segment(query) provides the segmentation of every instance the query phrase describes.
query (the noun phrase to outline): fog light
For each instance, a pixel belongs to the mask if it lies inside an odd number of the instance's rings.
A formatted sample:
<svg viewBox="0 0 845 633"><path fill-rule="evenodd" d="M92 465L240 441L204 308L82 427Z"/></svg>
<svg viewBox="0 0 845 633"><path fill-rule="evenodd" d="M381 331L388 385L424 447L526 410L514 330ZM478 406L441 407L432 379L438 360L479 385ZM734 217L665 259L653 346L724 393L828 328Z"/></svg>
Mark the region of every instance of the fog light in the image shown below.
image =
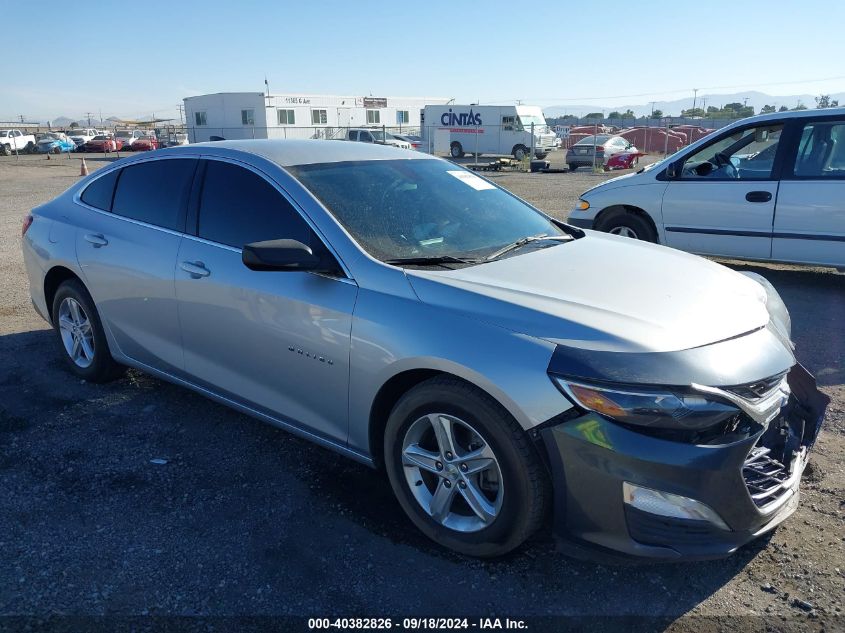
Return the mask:
<svg viewBox="0 0 845 633"><path fill-rule="evenodd" d="M681 519L706 521L726 531L730 531L730 529L716 512L708 506L691 498L651 489L632 484L627 482L623 482L623 499L625 503L644 512L669 517Z"/></svg>

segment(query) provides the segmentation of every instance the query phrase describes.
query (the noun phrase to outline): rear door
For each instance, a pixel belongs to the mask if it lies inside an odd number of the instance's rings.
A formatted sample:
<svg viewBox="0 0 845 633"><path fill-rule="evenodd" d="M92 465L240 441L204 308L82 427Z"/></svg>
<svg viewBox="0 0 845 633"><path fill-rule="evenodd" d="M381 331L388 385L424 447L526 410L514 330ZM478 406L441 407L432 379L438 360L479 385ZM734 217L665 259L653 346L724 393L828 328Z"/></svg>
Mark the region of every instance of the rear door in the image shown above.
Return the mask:
<svg viewBox="0 0 845 633"><path fill-rule="evenodd" d="M759 259L770 259L772 246L772 231L782 149L780 143L784 123L775 121L741 128L719 136L699 150L675 163L675 178L671 179L665 190L662 203L662 214L667 245L691 252L711 255Z"/></svg>
<svg viewBox="0 0 845 633"><path fill-rule="evenodd" d="M845 267L845 116L796 119L793 149L785 166L779 191L774 223L772 258L777 260Z"/></svg>
<svg viewBox="0 0 845 633"><path fill-rule="evenodd" d="M173 374L181 373L183 364L174 285L174 267L184 225L187 202L197 161L192 158L169 158L144 161L110 172L95 180L82 193L79 203L87 207L87 212L81 213L77 235L77 257L89 289L102 318L122 353L148 366Z"/></svg>
<svg viewBox="0 0 845 633"><path fill-rule="evenodd" d="M344 444L347 438L349 359L352 312L357 295L357 284L341 274L333 276L300 271L253 271L242 264L242 245L272 239L295 239L325 253L327 248L289 199L263 175L244 164L209 159L203 163L205 171L196 225L191 227L196 237L185 236L177 260L176 284L186 368L192 380L251 408L262 411Z"/></svg>

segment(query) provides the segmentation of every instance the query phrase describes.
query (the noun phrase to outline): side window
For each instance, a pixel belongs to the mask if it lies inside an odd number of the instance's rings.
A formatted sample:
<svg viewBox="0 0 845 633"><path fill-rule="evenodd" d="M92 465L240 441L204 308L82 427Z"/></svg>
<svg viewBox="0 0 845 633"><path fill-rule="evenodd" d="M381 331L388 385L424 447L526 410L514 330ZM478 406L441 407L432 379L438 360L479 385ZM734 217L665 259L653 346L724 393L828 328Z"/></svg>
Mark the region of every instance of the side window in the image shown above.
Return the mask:
<svg viewBox="0 0 845 633"><path fill-rule="evenodd" d="M191 185L196 163L194 159L162 159L129 166L123 169L117 183L112 210L114 214L173 230L182 231L182 215L185 208Z"/></svg>
<svg viewBox="0 0 845 633"><path fill-rule="evenodd" d="M115 186L120 170L117 169L109 173L94 180L83 192L81 196L82 201L90 206L106 211L111 211L113 197Z"/></svg>
<svg viewBox="0 0 845 633"><path fill-rule="evenodd" d="M364 131L360 131L359 134L359 140L363 142L372 143L373 139L372 135L368 132Z"/></svg>
<svg viewBox="0 0 845 633"><path fill-rule="evenodd" d="M349 134L349 140L353 141L357 141L358 139L358 131L350 131Z"/></svg>
<svg viewBox="0 0 845 633"><path fill-rule="evenodd" d="M803 129L799 144L792 175L801 178L840 179L845 178L845 121L817 121L806 124Z"/></svg>
<svg viewBox="0 0 845 633"><path fill-rule="evenodd" d="M287 200L263 178L245 168L223 162L210 160L207 164L200 205L198 231L199 237L238 248L253 242L277 239L294 239L311 246L311 230L305 221Z"/></svg>
<svg viewBox="0 0 845 633"><path fill-rule="evenodd" d="M682 180L698 180L702 179L721 180L765 180L771 177L775 157L783 128L783 124L777 124L744 129L724 138L709 144L685 160L681 172Z"/></svg>

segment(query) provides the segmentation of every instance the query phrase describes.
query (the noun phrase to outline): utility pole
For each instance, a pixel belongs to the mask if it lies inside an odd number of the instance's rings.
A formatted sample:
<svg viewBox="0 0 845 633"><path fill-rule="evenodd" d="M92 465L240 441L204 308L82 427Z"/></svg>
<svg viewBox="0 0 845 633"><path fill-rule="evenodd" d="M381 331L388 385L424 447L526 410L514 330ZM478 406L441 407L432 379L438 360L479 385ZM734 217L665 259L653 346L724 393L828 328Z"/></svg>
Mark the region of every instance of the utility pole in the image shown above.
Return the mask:
<svg viewBox="0 0 845 633"><path fill-rule="evenodd" d="M90 127L91 125L91 118L93 114L94 113L88 112L87 112L85 116L87 117L88 126Z"/></svg>
<svg viewBox="0 0 845 633"><path fill-rule="evenodd" d="M694 97L692 109L693 111L693 116L696 105L697 95L698 89L696 88L693 89L694 93Z"/></svg>
<svg viewBox="0 0 845 633"><path fill-rule="evenodd" d="M184 125L184 121L183 117L184 111L184 105L180 103L177 106L180 116L180 125Z"/></svg>
<svg viewBox="0 0 845 633"><path fill-rule="evenodd" d="M656 102L655 101L651 101L651 117L649 118L653 118L654 116L654 107Z"/></svg>
<svg viewBox="0 0 845 633"><path fill-rule="evenodd" d="M19 115L20 120L23 125L24 121L24 115L20 114L22 115Z"/></svg>

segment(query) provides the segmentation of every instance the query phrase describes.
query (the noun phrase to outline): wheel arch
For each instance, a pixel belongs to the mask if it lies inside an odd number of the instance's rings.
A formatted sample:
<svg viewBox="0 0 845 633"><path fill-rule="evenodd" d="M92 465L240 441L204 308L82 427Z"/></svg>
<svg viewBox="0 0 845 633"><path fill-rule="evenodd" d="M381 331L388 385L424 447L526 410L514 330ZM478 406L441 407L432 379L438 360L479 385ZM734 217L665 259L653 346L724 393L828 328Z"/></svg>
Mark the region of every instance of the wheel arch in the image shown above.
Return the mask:
<svg viewBox="0 0 845 633"><path fill-rule="evenodd" d="M597 214L594 220L594 226L597 230L601 230L600 228L602 221L611 215L616 212L628 213L639 216L649 224L658 240L658 244L660 240L660 233L655 221L649 213L643 209L635 205L625 204L614 204L606 207Z"/></svg>
<svg viewBox="0 0 845 633"><path fill-rule="evenodd" d="M70 280L76 280L85 287L84 281L74 272L65 266L60 265L56 265L49 270L45 276L43 286L44 295L48 314L48 319L52 325L52 308L55 295L60 285L64 282Z"/></svg>

